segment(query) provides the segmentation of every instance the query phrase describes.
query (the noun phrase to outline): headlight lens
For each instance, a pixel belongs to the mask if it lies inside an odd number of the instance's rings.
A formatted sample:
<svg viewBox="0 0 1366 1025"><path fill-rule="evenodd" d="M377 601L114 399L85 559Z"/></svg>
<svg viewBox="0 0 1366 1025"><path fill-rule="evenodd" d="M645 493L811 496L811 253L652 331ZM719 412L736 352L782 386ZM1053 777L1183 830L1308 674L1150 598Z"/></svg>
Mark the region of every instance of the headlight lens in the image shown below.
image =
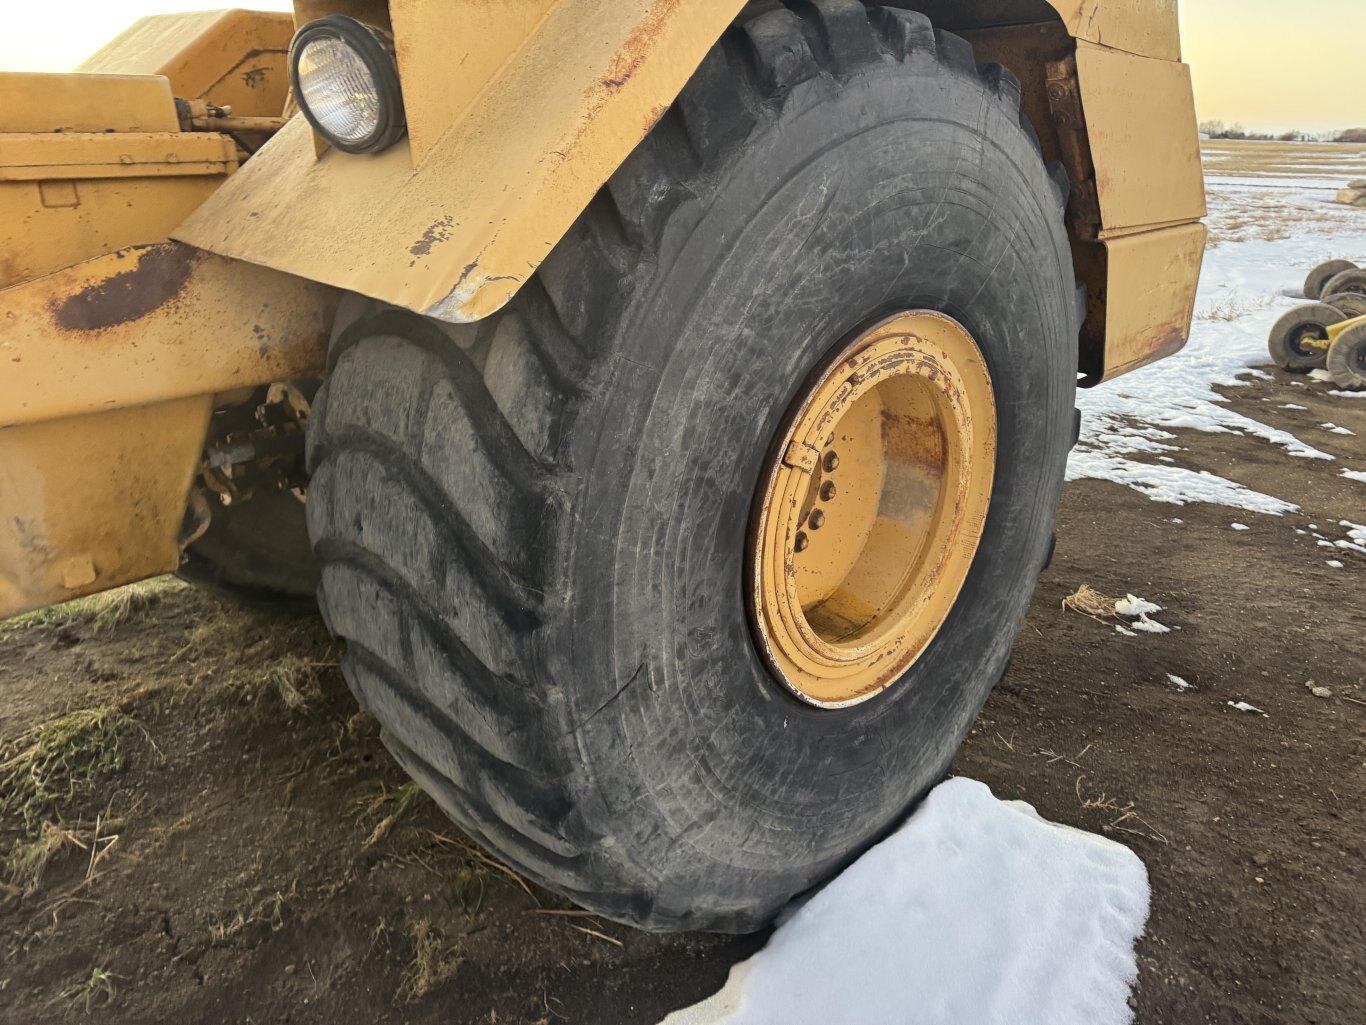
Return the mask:
<svg viewBox="0 0 1366 1025"><path fill-rule="evenodd" d="M331 16L306 24L296 35L291 48L291 75L297 101L306 118L331 145L348 153L375 153L395 143L407 128L392 42L387 33L345 16Z"/></svg>

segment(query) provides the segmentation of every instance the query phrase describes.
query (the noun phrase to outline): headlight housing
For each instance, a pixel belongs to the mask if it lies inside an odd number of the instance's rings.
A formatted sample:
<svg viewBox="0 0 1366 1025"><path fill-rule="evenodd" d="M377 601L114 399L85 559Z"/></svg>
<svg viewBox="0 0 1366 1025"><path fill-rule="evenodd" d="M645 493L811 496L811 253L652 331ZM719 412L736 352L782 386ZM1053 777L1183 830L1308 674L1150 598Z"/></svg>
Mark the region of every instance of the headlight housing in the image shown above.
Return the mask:
<svg viewBox="0 0 1366 1025"><path fill-rule="evenodd" d="M306 24L295 34L290 53L291 82L296 100L307 121L334 147L349 153L376 153L394 144L406 132L406 120L392 37L386 32L346 16L332 15Z"/></svg>

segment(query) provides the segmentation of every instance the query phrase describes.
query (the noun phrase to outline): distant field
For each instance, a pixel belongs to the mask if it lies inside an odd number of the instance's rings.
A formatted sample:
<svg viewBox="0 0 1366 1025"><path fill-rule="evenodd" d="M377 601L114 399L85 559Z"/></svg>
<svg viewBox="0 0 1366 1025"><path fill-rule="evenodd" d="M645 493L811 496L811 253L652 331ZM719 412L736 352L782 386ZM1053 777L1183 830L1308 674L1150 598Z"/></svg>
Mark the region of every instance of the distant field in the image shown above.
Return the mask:
<svg viewBox="0 0 1366 1025"><path fill-rule="evenodd" d="M1293 178L1325 179L1330 178L1366 178L1366 145L1355 144L1253 142L1213 140L1201 143L1206 173L1212 177Z"/></svg>
<svg viewBox="0 0 1366 1025"><path fill-rule="evenodd" d="M1214 140L1201 143L1208 191L1210 246L1253 240L1276 242L1306 230L1329 232L1353 228L1366 220L1366 210L1334 204L1334 194L1352 180L1366 179L1366 146L1355 144L1270 143Z"/></svg>

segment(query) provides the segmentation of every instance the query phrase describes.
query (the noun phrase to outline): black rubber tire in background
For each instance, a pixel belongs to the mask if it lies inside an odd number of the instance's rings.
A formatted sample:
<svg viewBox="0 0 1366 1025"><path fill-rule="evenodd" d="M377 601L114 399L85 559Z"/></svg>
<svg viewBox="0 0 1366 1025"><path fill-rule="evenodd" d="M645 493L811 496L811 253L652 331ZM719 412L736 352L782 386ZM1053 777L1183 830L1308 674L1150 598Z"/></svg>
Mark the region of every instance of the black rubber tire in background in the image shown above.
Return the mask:
<svg viewBox="0 0 1366 1025"><path fill-rule="evenodd" d="M1320 300L1325 304L1336 309L1349 319L1366 316L1366 295L1348 292L1329 295Z"/></svg>
<svg viewBox="0 0 1366 1025"><path fill-rule="evenodd" d="M1366 323L1349 328L1338 337L1328 352L1326 368L1339 388L1351 391L1366 391Z"/></svg>
<svg viewBox="0 0 1366 1025"><path fill-rule="evenodd" d="M1342 271L1330 278L1323 287L1323 295L1353 294L1366 296L1366 269L1354 268Z"/></svg>
<svg viewBox="0 0 1366 1025"><path fill-rule="evenodd" d="M1273 327L1268 337L1268 351L1275 365L1291 373L1304 373L1325 366L1327 353L1325 348L1307 348L1302 344L1305 339L1327 340L1327 326L1339 323L1347 318L1338 309L1323 303L1313 303L1299 306L1280 317Z"/></svg>
<svg viewBox="0 0 1366 1025"><path fill-rule="evenodd" d="M969 44L910 12L825 0L753 6L704 61L683 93L504 312L478 324L454 328L352 297L344 306L310 425L309 526L324 569L319 601L331 628L349 642L343 670L360 701L383 723L393 754L467 832L518 870L609 918L651 929L752 930L885 834L945 771L1006 661L1048 551L1073 424L1079 322L1064 215L1066 176L1044 165L1014 77L998 66L977 67ZM767 447L805 376L843 336L882 313L907 307L941 310L961 320L982 347L998 394L999 448L993 498L980 550L954 612L908 675L876 699L838 712L799 704L770 677L752 642L744 603L745 532Z"/></svg>
<svg viewBox="0 0 1366 1025"><path fill-rule="evenodd" d="M303 613L315 610L321 568L313 553L307 529L305 505L291 493L283 490L262 491L243 502L221 507L214 498L213 514L207 531L187 549L177 575L194 585L240 603Z"/></svg>
<svg viewBox="0 0 1366 1025"><path fill-rule="evenodd" d="M1318 301L1325 293L1325 287L1333 277L1343 272L1355 269L1356 265L1350 261L1339 259L1335 259L1319 264L1310 271L1306 278L1304 289L1305 297L1312 301Z"/></svg>

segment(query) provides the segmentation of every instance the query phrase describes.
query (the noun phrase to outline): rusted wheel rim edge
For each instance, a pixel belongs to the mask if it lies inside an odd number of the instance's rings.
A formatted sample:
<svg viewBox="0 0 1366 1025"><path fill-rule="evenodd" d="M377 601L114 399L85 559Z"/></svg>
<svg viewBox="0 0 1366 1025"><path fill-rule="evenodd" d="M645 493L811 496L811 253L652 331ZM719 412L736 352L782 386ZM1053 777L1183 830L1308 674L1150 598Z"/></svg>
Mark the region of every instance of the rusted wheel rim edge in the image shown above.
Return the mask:
<svg viewBox="0 0 1366 1025"><path fill-rule="evenodd" d="M848 339L802 389L784 423L759 482L747 555L749 620L760 652L776 679L801 701L824 708L844 708L875 697L902 676L936 636L966 580L985 522L994 473L996 430L994 395L983 356L969 333L954 319L933 311L904 311L881 320Z"/></svg>

